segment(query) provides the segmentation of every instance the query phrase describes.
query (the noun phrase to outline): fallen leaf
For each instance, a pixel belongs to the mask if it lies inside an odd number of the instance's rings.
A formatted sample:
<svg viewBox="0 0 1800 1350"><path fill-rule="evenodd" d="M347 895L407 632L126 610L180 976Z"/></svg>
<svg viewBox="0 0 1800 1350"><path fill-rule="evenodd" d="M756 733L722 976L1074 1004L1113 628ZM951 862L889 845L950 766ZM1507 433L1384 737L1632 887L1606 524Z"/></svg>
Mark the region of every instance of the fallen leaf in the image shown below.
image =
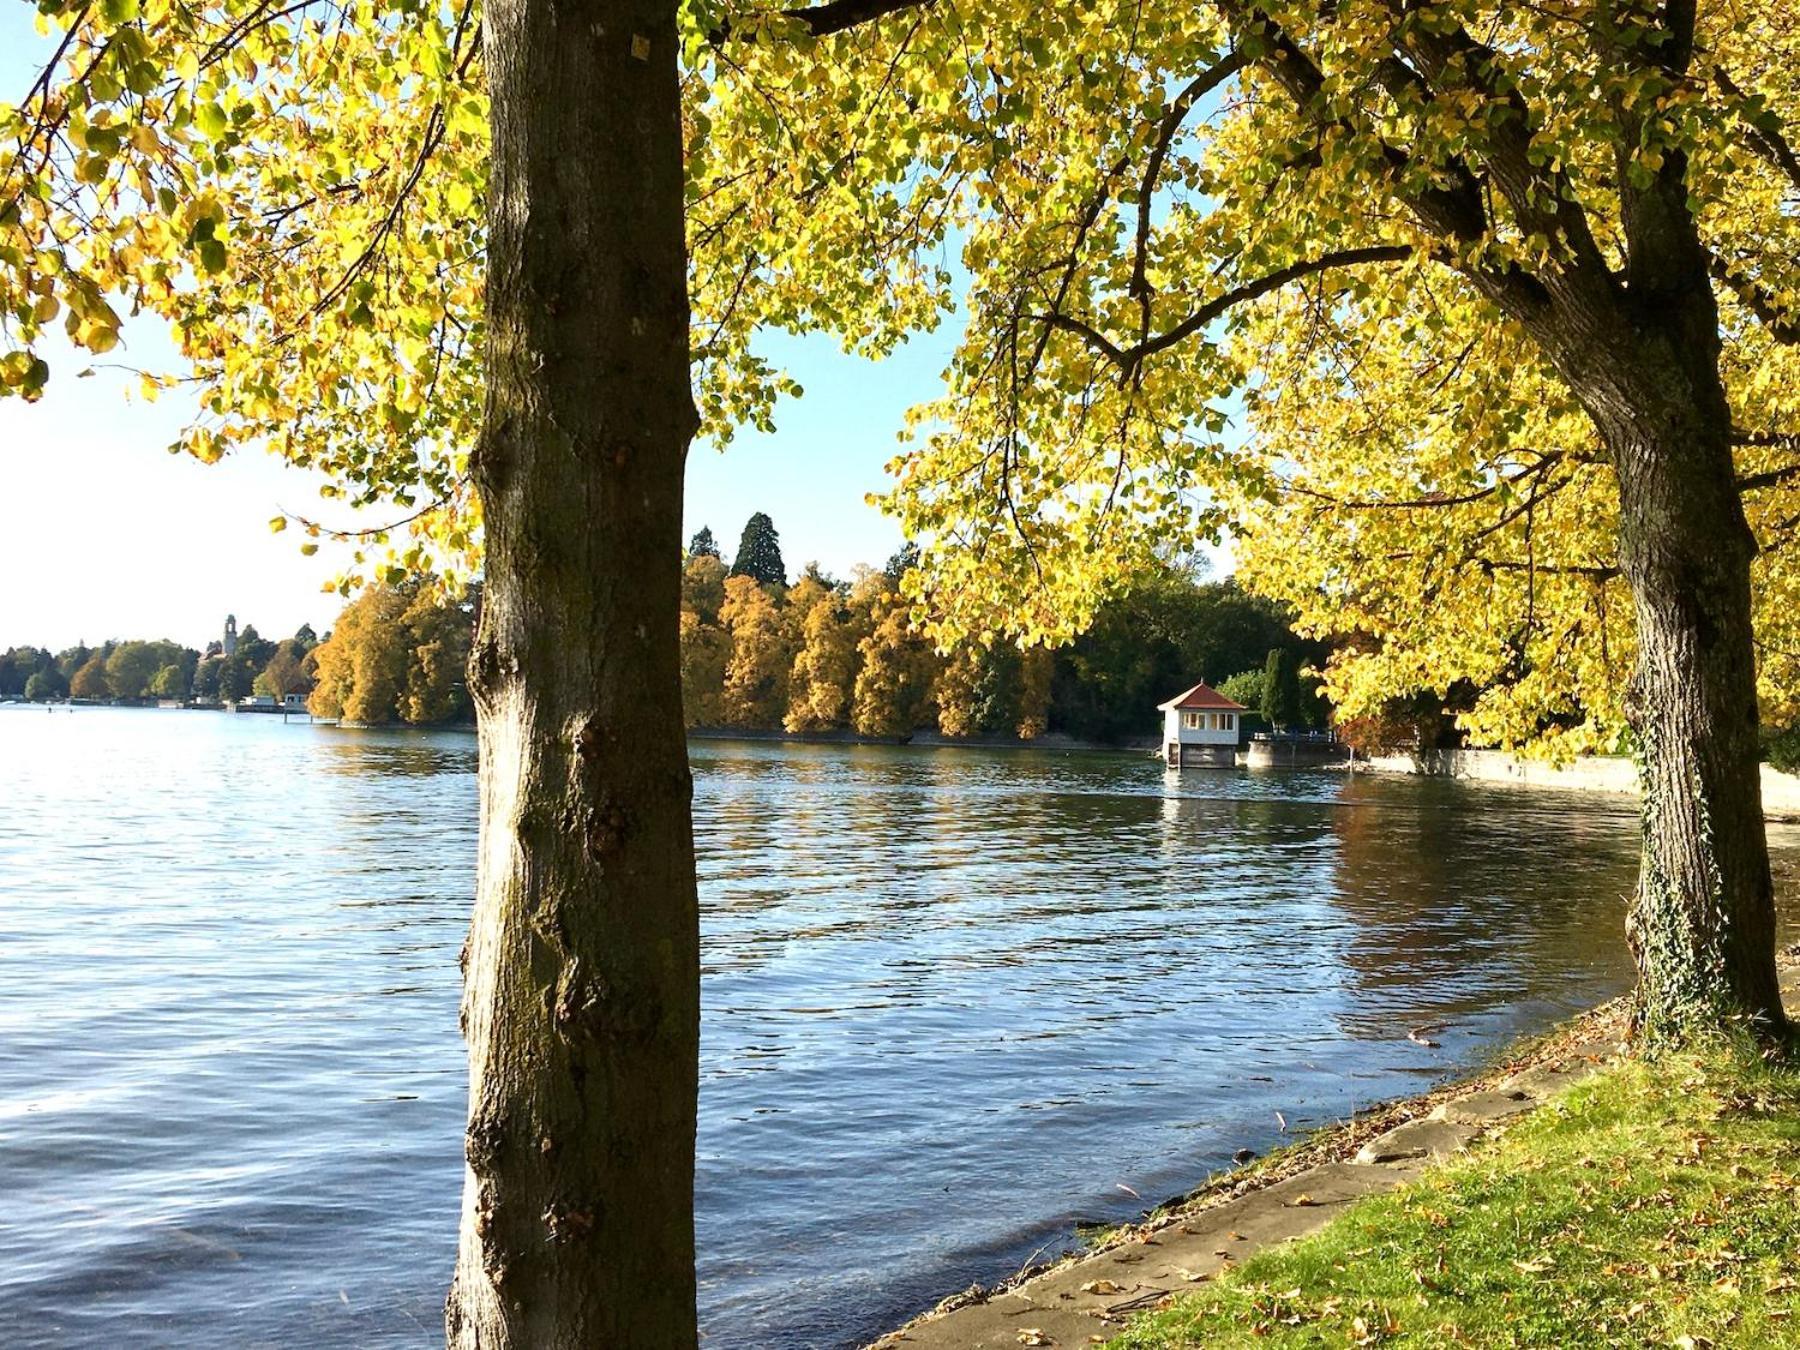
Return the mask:
<svg viewBox="0 0 1800 1350"><path fill-rule="evenodd" d="M1018 1343L1025 1346L1041 1347L1054 1345L1054 1341L1038 1328L1022 1328L1018 1334Z"/></svg>
<svg viewBox="0 0 1800 1350"><path fill-rule="evenodd" d="M1549 1256L1541 1256L1530 1261L1523 1261L1515 1260L1511 1263L1521 1272L1533 1274L1540 1273L1551 1268L1553 1261Z"/></svg>
<svg viewBox="0 0 1800 1350"><path fill-rule="evenodd" d="M1108 1295L1125 1292L1125 1287L1109 1279L1103 1278L1087 1282L1079 1286L1083 1293Z"/></svg>

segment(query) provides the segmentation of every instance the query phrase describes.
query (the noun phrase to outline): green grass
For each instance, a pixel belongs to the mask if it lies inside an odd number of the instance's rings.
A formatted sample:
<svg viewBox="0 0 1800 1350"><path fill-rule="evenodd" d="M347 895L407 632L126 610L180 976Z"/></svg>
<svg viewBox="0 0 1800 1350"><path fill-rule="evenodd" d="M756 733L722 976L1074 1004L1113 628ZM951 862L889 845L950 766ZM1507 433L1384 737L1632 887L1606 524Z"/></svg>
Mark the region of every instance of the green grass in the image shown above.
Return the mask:
<svg viewBox="0 0 1800 1350"><path fill-rule="evenodd" d="M1502 1138L1394 1193L1359 1203L1313 1238L1270 1250L1171 1306L1142 1316L1112 1345L1123 1350L1234 1346L1800 1346L1800 1067L1772 1064L1744 1050L1720 1049L1621 1063L1534 1112Z"/></svg>

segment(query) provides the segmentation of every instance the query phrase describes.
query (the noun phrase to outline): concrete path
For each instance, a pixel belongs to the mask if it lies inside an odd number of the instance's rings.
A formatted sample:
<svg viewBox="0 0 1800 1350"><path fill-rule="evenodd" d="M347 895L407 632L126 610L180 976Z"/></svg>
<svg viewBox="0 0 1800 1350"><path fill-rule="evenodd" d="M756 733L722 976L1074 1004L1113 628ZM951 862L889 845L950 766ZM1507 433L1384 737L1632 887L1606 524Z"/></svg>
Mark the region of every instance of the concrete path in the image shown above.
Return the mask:
<svg viewBox="0 0 1800 1350"><path fill-rule="evenodd" d="M1601 1037L1557 1045L1549 1056L1488 1086L1446 1098L1427 1112L1366 1141L1350 1160L1326 1161L1236 1197L1155 1218L1114 1245L1055 1266L1013 1287L965 1302L957 1300L874 1342L869 1350L1015 1350L1021 1346L1084 1347L1099 1344L1120 1333L1131 1316L1187 1289L1264 1247L1309 1235L1327 1224L1357 1198L1398 1188L1435 1161L1459 1153L1495 1126L1528 1111L1597 1070L1619 1050L1616 1028L1602 1024L1583 1028L1575 1034ZM1789 1005L1800 1005L1800 966L1782 971Z"/></svg>

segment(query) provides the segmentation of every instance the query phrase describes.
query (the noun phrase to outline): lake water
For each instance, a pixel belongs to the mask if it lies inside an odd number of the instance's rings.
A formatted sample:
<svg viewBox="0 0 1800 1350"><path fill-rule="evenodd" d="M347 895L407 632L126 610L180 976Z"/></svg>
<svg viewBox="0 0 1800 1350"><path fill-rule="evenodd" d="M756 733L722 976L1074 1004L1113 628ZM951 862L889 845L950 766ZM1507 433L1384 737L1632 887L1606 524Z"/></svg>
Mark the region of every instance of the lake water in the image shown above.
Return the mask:
<svg viewBox="0 0 1800 1350"><path fill-rule="evenodd" d="M1066 1241L1074 1221L1123 1219L1281 1135L1419 1088L1628 983L1620 916L1637 856L1632 804L1616 798L1317 773L1168 773L1146 756L706 742L693 746L704 935L704 1029L698 1183L701 1299L707 1346L762 1350L853 1345L973 1280L993 1280ZM352 731L206 713L3 709L0 723L0 1345L22 1346L426 1346L441 1342L440 1302L453 1259L465 1080L456 1001L476 830L472 734ZM1786 912L1800 833L1771 827ZM1438 1050L1406 1039L1428 1023Z"/></svg>

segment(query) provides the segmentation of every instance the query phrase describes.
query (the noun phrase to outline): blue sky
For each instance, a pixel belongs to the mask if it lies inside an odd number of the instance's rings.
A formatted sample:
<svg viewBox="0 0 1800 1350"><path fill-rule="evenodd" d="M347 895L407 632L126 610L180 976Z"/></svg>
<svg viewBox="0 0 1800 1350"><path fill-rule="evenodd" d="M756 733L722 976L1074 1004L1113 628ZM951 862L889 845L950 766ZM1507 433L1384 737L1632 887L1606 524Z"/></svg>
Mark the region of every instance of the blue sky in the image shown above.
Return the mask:
<svg viewBox="0 0 1800 1350"><path fill-rule="evenodd" d="M269 456L246 454L209 467L163 452L183 423L184 401L168 396L154 405L126 400L124 378L104 372L80 381L71 377L89 363L83 353L52 350L52 388L37 405L0 399L0 648L22 642L58 646L116 636L168 637L197 644L213 634L228 611L272 634L289 633L303 621L328 626L340 602L320 589L335 568L329 551L304 559L293 534L271 536L266 522L284 506L314 514L317 484ZM829 338L772 337L765 348L808 392L780 409L777 434L742 433L726 453L698 443L689 457L687 533L709 524L729 554L748 515L760 509L774 517L791 570L812 559L841 574L859 562L880 563L901 543L897 526L864 503L865 493L881 489L906 407L934 396L956 334L948 330L922 338L879 365L846 355ZM0 0L0 102L21 99L48 45L33 29L34 8L21 0ZM116 359L159 369L173 368L162 334L139 326Z"/></svg>

